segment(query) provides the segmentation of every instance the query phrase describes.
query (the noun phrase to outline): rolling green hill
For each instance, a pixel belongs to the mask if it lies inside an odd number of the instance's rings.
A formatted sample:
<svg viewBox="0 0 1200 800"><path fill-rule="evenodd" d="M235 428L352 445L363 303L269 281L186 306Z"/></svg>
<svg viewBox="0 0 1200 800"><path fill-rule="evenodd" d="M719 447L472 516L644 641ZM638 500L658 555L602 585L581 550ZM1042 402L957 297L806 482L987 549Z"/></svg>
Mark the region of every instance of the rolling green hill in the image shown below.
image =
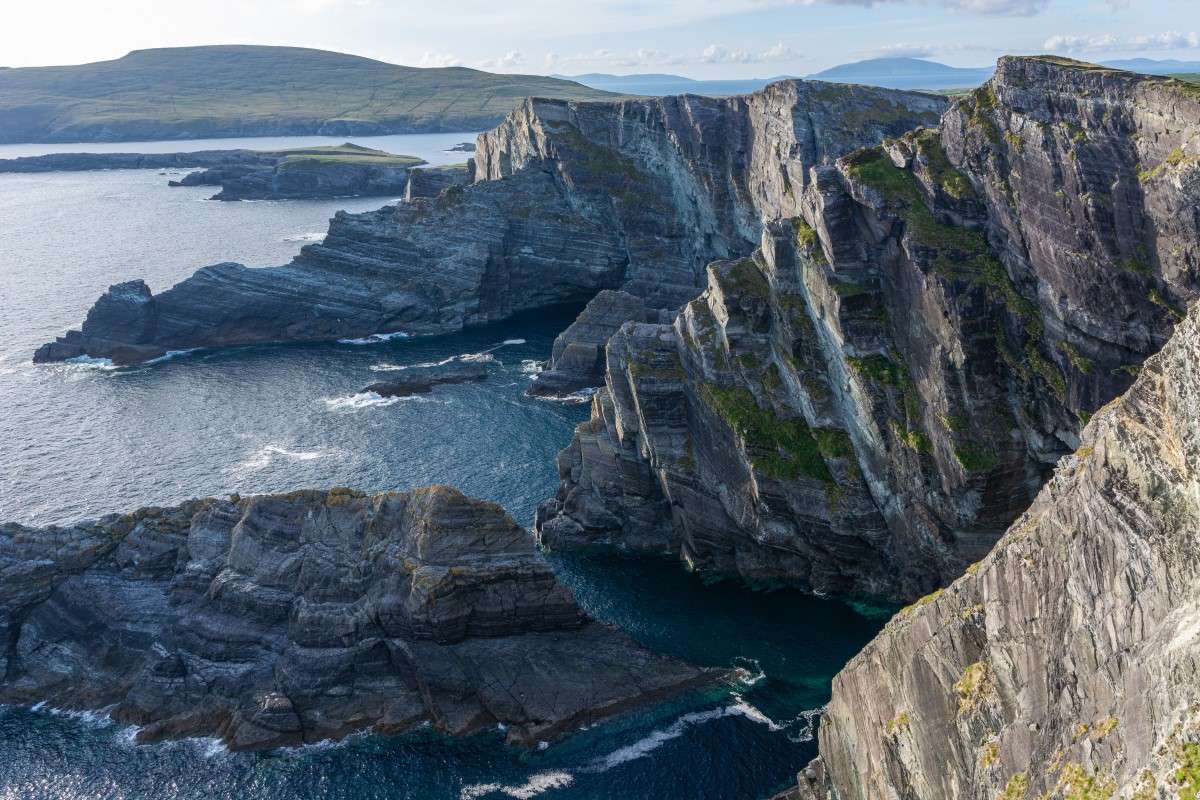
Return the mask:
<svg viewBox="0 0 1200 800"><path fill-rule="evenodd" d="M610 99L617 96L569 81L539 76L494 74L466 68L411 68L340 53L301 48L254 46L210 46L133 51L120 59L73 66L0 69L0 142L73 142L312 134L348 135L471 130L493 126L524 97L532 95L576 99Z"/></svg>

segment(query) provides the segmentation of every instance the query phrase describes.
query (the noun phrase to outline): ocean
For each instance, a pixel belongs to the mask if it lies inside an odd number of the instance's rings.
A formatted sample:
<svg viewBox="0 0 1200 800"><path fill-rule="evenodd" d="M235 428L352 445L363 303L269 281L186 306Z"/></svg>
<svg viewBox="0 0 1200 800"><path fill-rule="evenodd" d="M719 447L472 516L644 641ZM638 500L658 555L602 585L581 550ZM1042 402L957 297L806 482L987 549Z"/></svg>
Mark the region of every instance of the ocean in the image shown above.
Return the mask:
<svg viewBox="0 0 1200 800"><path fill-rule="evenodd" d="M233 259L256 267L285 263L306 242L319 240L333 212L375 209L388 198L317 201L208 202L214 187L169 188L158 170L0 175L0 520L45 526L202 496L342 485L376 492L443 482L503 505L521 524L530 525L535 507L558 486L554 459L588 409L525 397L535 366L578 309L564 308L454 335L365 342L197 351L132 369L101 364L32 365L32 350L77 323L109 284L138 276L160 291L204 265ZM505 747L498 732L456 741L425 732L400 737L356 736L344 742L253 754L232 754L210 739L135 746L132 728L112 724L102 713L68 714L48 709L0 708L0 800L82 798L311 800L317 798L534 798L581 800L585 798L765 798L787 786L815 751L813 725L835 672L880 628L888 613L784 590L752 590L735 582L706 583L673 561L552 553L549 560L591 614L623 627L651 647L704 665L742 667L744 680L723 690L694 694L595 726L538 752ZM486 382L439 387L429 396L385 400L359 391L397 367L467 355L487 361L491 374ZM0 158L67 150L155 152L249 146L269 149L327 142L298 138L57 146L0 145ZM475 136L467 133L359 138L354 142L447 164L465 159L446 148Z"/></svg>

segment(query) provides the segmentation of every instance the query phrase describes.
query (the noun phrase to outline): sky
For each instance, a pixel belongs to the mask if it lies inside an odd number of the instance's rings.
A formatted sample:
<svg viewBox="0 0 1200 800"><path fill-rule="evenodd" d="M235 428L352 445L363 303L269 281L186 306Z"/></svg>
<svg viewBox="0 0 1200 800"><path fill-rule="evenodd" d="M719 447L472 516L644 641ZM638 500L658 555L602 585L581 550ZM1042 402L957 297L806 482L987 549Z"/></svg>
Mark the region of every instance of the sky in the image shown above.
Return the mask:
<svg viewBox="0 0 1200 800"><path fill-rule="evenodd" d="M1130 57L1200 59L1200 0L421 0L32 0L0 0L0 67L71 64L116 58L134 49L205 44L262 44L304 46L347 52L413 66L467 66L499 72L550 74L665 72L709 79L806 75L840 63L888 55L928 58L961 67L990 64L1001 54L1053 52L1093 61Z"/></svg>

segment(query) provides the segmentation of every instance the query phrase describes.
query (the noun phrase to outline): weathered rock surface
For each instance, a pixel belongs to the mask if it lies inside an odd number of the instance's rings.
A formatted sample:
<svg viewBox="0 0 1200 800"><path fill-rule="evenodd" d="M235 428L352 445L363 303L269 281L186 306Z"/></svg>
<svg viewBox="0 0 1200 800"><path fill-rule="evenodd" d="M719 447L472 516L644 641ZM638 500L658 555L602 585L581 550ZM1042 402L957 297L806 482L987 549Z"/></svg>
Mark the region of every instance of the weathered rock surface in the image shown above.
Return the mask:
<svg viewBox="0 0 1200 800"><path fill-rule="evenodd" d="M498 128L480 137L475 155L474 183L366 214L336 216L323 243L308 246L289 266L250 270L234 263L212 266L149 300L158 324L135 330L104 326L90 318L79 334L39 353L38 361L76 354L110 358L115 351L153 353L201 346L332 339L395 331L444 332L502 319L524 310L589 299L602 289L621 289L653 308L677 309L702 288L704 267L712 259L747 253L758 239L762 218L792 214L811 167L938 117L945 100L927 95L786 80L748 97L715 99L694 96L604 103L528 100Z"/></svg>
<svg viewBox="0 0 1200 800"><path fill-rule="evenodd" d="M467 164L432 167L418 167L409 171L407 183L405 187L404 198L409 201L421 197L433 198L438 196L441 192L453 186L464 186L472 181L471 164Z"/></svg>
<svg viewBox="0 0 1200 800"><path fill-rule="evenodd" d="M505 724L509 742L526 745L553 738L617 712L721 677L648 652L615 629L589 619L537 554L529 534L494 504L471 500L445 486L371 496L343 489L240 498L198 500L170 509L151 508L67 527L36 528L0 524L0 703L35 703L74 709L112 708L114 718L141 726L140 740L202 735L218 736L235 749L258 749L341 737L361 729L395 734L425 723L456 736Z"/></svg>
<svg viewBox="0 0 1200 800"><path fill-rule="evenodd" d="M608 344L606 386L595 396L592 416L559 459L562 488L538 513L543 541L559 548L604 543L678 555L700 570L787 582L824 592L912 599L948 582L987 551L1035 495L1058 459L1078 445L1078 432L1089 415L1128 386L1139 364L1162 345L1200 276L1200 96L1185 84L1051 59L1003 58L993 82L951 107L940 131L920 130L809 171L806 181L795 180L794 217L768 226L755 257L711 265L708 289L669 325L629 325Z"/></svg>
<svg viewBox="0 0 1200 800"><path fill-rule="evenodd" d="M1187 798L1200 790L1200 309L1194 308L1161 353L1147 360L1136 382L1121 398L1099 410L1084 431L1076 454L1063 460L1030 509L1018 519L990 555L953 584L904 610L834 679L833 696L819 729L820 757L803 775L793 799L961 798L979 800L1039 798Z"/></svg>
<svg viewBox="0 0 1200 800"><path fill-rule="evenodd" d="M384 397L399 397L428 393L437 385L484 381L489 376L486 363L475 361L452 360L448 362L429 365L415 365L396 371L399 376L390 380L373 383L360 391L364 393L374 393Z"/></svg>

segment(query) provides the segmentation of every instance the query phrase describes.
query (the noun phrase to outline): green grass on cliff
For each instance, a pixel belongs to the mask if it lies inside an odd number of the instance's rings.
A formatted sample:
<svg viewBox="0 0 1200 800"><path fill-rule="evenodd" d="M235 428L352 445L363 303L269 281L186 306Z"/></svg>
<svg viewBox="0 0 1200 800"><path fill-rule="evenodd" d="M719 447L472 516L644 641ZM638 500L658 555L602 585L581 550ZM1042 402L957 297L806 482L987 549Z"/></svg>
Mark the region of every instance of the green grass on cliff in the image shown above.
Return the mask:
<svg viewBox="0 0 1200 800"><path fill-rule="evenodd" d="M424 163L422 159L413 156L393 154L383 151L347 143L339 146L328 146L282 151L286 157L278 166L282 169L301 168L308 165L330 163L342 163L365 164L388 167L409 167Z"/></svg>
<svg viewBox="0 0 1200 800"><path fill-rule="evenodd" d="M200 136L311 133L377 125L381 132L472 130L494 125L527 95L580 100L612 99L618 95L595 90L574 82L540 76L494 74L460 67L427 69L399 66L357 56L304 48L252 46L213 46L139 50L115 60L81 65L0 70L0 141L77 141Z"/></svg>
<svg viewBox="0 0 1200 800"><path fill-rule="evenodd" d="M761 408L753 395L744 387L721 387L702 384L701 391L705 400L745 441L755 467L767 476L780 480L795 480L802 475L830 484L835 482L821 451L826 450L832 458L843 456L849 446L848 436L843 440L837 433L822 430L819 439L802 418L780 418L771 410Z"/></svg>

